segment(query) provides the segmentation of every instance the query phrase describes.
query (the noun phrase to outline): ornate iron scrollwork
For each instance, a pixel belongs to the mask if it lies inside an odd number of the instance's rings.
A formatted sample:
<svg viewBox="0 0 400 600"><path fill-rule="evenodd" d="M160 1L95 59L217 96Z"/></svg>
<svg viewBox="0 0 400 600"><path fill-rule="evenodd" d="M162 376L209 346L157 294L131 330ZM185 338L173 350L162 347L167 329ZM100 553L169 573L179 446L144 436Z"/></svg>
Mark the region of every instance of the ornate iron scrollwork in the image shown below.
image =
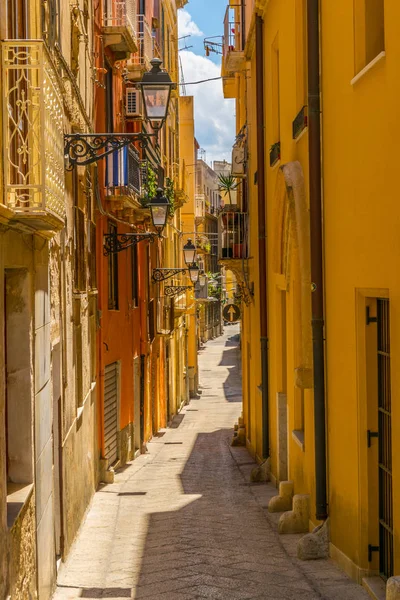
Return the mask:
<svg viewBox="0 0 400 600"><path fill-rule="evenodd" d="M173 296L178 295L190 288L193 286L166 286L164 289L166 296L170 297Z"/></svg>
<svg viewBox="0 0 400 600"><path fill-rule="evenodd" d="M144 240L148 240L152 242L157 235L158 234L152 233L126 233L124 234L104 234L104 243L103 252L104 256L108 256L122 251Z"/></svg>
<svg viewBox="0 0 400 600"><path fill-rule="evenodd" d="M120 149L128 145L133 142L138 142L141 148L147 147L150 137L156 137L158 133L139 133L105 133L100 134L78 133L64 135L64 153L67 165L65 170L71 170L76 166L83 166L94 163L115 151Z"/></svg>
<svg viewBox="0 0 400 600"><path fill-rule="evenodd" d="M170 278L179 273L183 273L187 271L187 269L183 268L154 268L152 272L152 278L153 282L161 282L169 278Z"/></svg>

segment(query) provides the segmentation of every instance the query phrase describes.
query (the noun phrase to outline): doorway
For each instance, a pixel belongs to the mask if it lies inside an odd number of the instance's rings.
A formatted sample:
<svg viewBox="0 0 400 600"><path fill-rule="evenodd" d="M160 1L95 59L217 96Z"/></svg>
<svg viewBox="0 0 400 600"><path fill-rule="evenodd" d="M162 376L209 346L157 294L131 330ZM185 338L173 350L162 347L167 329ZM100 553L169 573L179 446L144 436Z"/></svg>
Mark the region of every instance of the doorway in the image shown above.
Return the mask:
<svg viewBox="0 0 400 600"><path fill-rule="evenodd" d="M385 580L394 575L393 544L393 506L392 483L392 429L391 406L391 385L390 336L389 299L377 299L377 343L378 381L378 463L379 485L379 558L380 574Z"/></svg>
<svg viewBox="0 0 400 600"><path fill-rule="evenodd" d="M61 354L60 343L57 343L52 350L52 366L53 420L53 478L54 500L54 518L55 540L55 546L57 565L58 565L63 552L62 541L62 483L61 458L62 447L61 442L62 437L61 418Z"/></svg>
<svg viewBox="0 0 400 600"><path fill-rule="evenodd" d="M390 302L388 298L374 298L368 297L366 301L366 360L367 440L368 506L368 558L369 568L375 572L379 569L380 576L385 580L393 575L394 566L393 519L392 462L391 370L390 325Z"/></svg>
<svg viewBox="0 0 400 600"><path fill-rule="evenodd" d="M104 454L108 461L109 466L113 465L118 459L118 386L119 372L118 363L116 362L105 366L104 401Z"/></svg>
<svg viewBox="0 0 400 600"><path fill-rule="evenodd" d="M138 356L134 358L134 442L135 456L137 452L140 454L143 435L141 429L141 420L140 416L141 412L141 372L140 357Z"/></svg>

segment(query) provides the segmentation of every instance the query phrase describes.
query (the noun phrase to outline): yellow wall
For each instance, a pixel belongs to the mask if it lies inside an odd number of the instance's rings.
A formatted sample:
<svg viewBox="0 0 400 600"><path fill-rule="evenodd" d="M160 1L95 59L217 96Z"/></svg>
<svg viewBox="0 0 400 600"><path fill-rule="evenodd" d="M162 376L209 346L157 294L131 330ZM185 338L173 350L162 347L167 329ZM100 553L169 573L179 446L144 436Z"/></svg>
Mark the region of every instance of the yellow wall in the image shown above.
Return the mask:
<svg viewBox="0 0 400 600"><path fill-rule="evenodd" d="M187 201L183 206L181 210L181 217L180 230L186 232L195 232L195 148L194 125L194 98L191 96L181 96L179 100L180 157L185 165L185 192L187 197ZM193 396L197 392L198 380L198 367L197 350L198 342L197 338L196 305L193 292L190 288L187 293L186 302L188 308L187 313L187 321L186 325L188 330L187 338L188 346L188 372L190 384L190 392ZM182 237L182 245L186 243L190 236L194 241L194 236L186 235Z"/></svg>
<svg viewBox="0 0 400 600"><path fill-rule="evenodd" d="M400 6L396 0L385 1L385 37L386 55L356 81L351 82L363 64L360 60L359 36L361 24L351 2L322 0L323 126L326 284L327 379L330 509L332 525L332 543L361 569L377 568L377 553L369 566L367 554L368 544L378 545L377 526L377 439L367 450L366 431L376 426L377 412L376 386L367 382L371 370L371 358L368 354L368 339L377 325L365 326L366 297L390 296L391 321L393 456L393 499L395 542L395 575L400 570L400 488L397 482L400 478L399 443L394 424L398 422L400 409L398 356L400 341L397 313L400 299L400 284L398 276L398 258L400 251L400 241L398 229L398 193L395 177L397 170L397 141L400 128L398 116L400 41L398 34ZM370 314L377 315L373 307Z"/></svg>
<svg viewBox="0 0 400 600"><path fill-rule="evenodd" d="M378 2L371 4L376 12L366 17L363 0L321 1L324 241L326 292L326 356L328 483L332 554L359 582L364 573L378 571L378 553L368 564L368 544L378 545L378 442L374 438L371 449L367 448L367 430L377 430L378 422L376 324L365 325L366 305L376 316L376 298L390 298L391 354L393 503L395 574L400 570L400 503L398 437L394 428L399 413L397 355L400 345L397 311L400 295L397 261L399 253L396 143L399 124L397 105L400 83L396 70L400 60L400 41L395 27L400 21L400 5L394 0L384 1L385 35L370 33L379 20ZM311 494L311 520L315 520L314 434L310 314L311 292L309 253L308 194L308 133L306 129L297 140L292 140L292 121L307 102L305 0L260 0L256 6L264 20L264 75L267 227L268 231L268 275L260 283L258 275L257 187L253 177L257 170L256 133L256 66L254 28L255 18L254 3L246 3L246 72L236 72L237 132L248 122L248 167L250 242L249 279L254 285L254 299L249 307L243 306L242 339L244 415L248 447L253 454L262 459L261 381L258 291L267 278L268 296L269 360L270 448L272 473L278 483L285 471L279 460L277 393L287 393L288 479L293 480L295 493ZM280 140L282 157L276 166L269 167L270 146ZM303 428L304 444L292 432ZM383 38L386 54L381 54Z"/></svg>
<svg viewBox="0 0 400 600"><path fill-rule="evenodd" d="M278 482L283 479L293 479L295 493L308 493L311 499L311 520L315 516L313 399L310 387L310 352L311 326L306 304L311 302L310 285L306 286L300 267L310 246L305 217L308 205L308 139L306 131L297 141L292 139L292 122L306 102L306 42L304 29L305 3L300 0L270 0L263 9L264 29L264 88L266 176L267 238L268 273L259 282L258 263L258 210L257 187L254 183L254 175L258 169L256 140L257 128L256 93L255 14L246 7L247 38L246 43L246 72L236 73L237 91L237 131L247 122L248 126L248 173L250 240L249 278L254 284L254 299L249 307L244 306L242 327L244 414L249 449L258 459L262 460L263 435L262 422L261 371L259 297L260 285L265 285L268 277L269 379L270 455L273 478ZM278 447L279 427L277 405L277 393L286 393L288 419L286 436L288 448L286 466ZM295 175L300 179L295 200L288 192L288 174L281 169L287 164L291 170L296 160L301 164ZM277 141L281 141L281 160L272 168L269 164L269 149ZM302 429L305 440L301 444L301 435L292 435L292 431ZM300 239L303 255L296 250ZM299 379L307 386L302 390ZM304 336L304 342L299 342L299 336Z"/></svg>

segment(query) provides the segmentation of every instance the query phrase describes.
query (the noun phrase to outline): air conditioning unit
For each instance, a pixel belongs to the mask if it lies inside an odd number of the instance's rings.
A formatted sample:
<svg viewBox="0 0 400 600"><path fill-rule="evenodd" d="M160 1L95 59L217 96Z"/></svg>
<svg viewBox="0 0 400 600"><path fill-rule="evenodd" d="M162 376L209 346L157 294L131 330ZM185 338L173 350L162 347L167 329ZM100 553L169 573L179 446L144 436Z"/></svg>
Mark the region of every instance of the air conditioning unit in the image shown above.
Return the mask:
<svg viewBox="0 0 400 600"><path fill-rule="evenodd" d="M132 88L127 88L126 93L126 109L125 111L126 117L143 117L142 108L142 101L141 94L140 90Z"/></svg>
<svg viewBox="0 0 400 600"><path fill-rule="evenodd" d="M241 177L245 176L245 147L234 147L232 150L232 175L237 177Z"/></svg>

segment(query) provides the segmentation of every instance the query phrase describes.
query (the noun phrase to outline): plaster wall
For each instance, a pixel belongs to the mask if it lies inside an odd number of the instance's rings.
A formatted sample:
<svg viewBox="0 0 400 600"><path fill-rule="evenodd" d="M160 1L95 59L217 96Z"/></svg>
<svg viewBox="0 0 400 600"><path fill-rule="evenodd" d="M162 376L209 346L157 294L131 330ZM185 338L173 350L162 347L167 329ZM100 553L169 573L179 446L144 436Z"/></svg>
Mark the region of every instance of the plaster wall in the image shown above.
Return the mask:
<svg viewBox="0 0 400 600"><path fill-rule="evenodd" d="M305 322L310 322L310 316L299 309L298 287L303 285L300 263L298 229L303 226L293 217L287 218L295 209L294 199L287 196L290 190L280 180L282 166L298 161L301 167L305 202L304 211L308 211L308 144L307 131L296 141L292 135L292 122L306 102L305 66L306 62L305 39L303 30L305 3L288 0L281 2L271 0L263 6L264 52L265 170L266 181L267 272L260 282L258 268L258 235L257 146L256 71L254 16L249 14L250 8L246 2L247 54L247 77L242 73L236 74L237 94L237 131L247 122L248 146L249 237L250 241L249 280L254 283L254 296L251 305L243 308L243 346L244 416L249 449L261 461L263 441L261 383L259 296L260 285L267 285L268 301L269 375L269 427L272 476L278 483L285 472L294 483L296 493L309 493L311 497L311 516L315 511L314 487L313 414L313 395L308 383L302 390L297 377L304 360L301 350ZM280 161L271 167L269 159L270 147L279 141L281 145ZM282 436L286 436L286 466L282 466ZM282 398L286 398L287 419L282 419ZM279 220L283 205L287 220ZM301 426L303 439L293 434ZM281 239L281 233L286 227L286 235ZM277 268L277 254L280 262ZM310 251L306 245L304 252Z"/></svg>
<svg viewBox="0 0 400 600"><path fill-rule="evenodd" d="M325 254L326 265L327 361L328 418L331 530L332 544L360 569L377 569L378 554L374 553L373 562L368 564L368 544L379 545L376 535L376 514L371 505L371 486L377 471L377 462L372 472L368 466L372 454L377 452L377 440L367 449L366 431L371 428L367 415L368 387L366 380L366 337L375 325L365 326L365 299L388 296L390 301L391 355L393 508L394 530L394 574L400 571L400 472L398 427L400 406L399 388L400 360L399 314L400 290L397 267L400 248L398 232L397 139L400 132L398 116L400 41L398 35L400 7L396 0L389 0L384 3L385 53L354 82L357 71L355 61L355 23L352 4L343 0L333 3L323 0L321 4L323 80L322 92L324 123L323 151L324 156ZM372 401L377 412L377 390ZM355 535L348 536L349 530L356 531ZM340 30L340 45L336 44Z"/></svg>

